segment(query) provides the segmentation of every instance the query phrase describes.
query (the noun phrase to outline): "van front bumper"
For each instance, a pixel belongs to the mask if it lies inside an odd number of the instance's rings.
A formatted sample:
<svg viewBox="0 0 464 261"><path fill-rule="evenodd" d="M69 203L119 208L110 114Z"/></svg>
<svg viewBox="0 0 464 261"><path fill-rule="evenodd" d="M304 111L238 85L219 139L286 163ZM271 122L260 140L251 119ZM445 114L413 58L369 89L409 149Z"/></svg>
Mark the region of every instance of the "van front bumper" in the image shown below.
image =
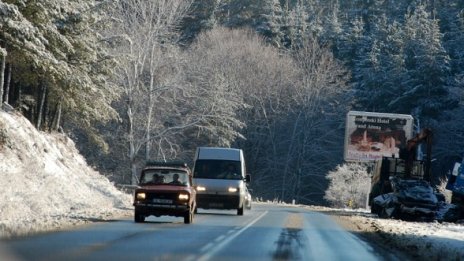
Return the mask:
<svg viewBox="0 0 464 261"><path fill-rule="evenodd" d="M237 209L239 208L241 203L240 196L238 195L215 195L205 194L197 194L196 199L198 208L209 209Z"/></svg>

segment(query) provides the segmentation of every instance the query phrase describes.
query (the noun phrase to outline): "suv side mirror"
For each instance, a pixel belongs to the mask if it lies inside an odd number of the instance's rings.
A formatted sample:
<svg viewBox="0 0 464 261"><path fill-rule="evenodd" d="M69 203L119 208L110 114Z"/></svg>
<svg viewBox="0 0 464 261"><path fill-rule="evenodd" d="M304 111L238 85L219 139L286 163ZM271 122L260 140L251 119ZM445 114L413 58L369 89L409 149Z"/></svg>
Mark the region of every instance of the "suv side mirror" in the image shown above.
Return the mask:
<svg viewBox="0 0 464 261"><path fill-rule="evenodd" d="M245 178L245 182L248 183L252 182L251 181L251 177L248 173Z"/></svg>

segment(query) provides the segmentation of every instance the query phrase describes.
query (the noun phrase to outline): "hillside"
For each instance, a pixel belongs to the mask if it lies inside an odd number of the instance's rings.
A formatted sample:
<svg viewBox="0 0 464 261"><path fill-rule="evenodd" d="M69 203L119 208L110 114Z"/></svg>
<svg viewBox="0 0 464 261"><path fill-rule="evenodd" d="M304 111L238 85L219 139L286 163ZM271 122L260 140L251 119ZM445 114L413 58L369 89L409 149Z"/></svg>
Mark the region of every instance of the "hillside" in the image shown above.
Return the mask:
<svg viewBox="0 0 464 261"><path fill-rule="evenodd" d="M22 235L37 232L57 229L74 224L80 224L87 221L104 220L131 213L131 196L121 192L106 178L91 168L77 150L73 141L64 134L58 133L51 134L37 131L31 123L17 112L8 113L0 110L0 188L0 234L0 238Z"/></svg>

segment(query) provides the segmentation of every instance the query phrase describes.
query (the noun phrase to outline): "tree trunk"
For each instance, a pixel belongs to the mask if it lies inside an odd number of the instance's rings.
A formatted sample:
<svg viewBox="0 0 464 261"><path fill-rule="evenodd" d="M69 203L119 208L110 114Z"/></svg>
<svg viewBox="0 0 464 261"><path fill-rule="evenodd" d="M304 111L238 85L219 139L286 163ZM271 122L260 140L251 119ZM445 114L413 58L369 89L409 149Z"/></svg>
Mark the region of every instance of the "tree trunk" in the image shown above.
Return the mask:
<svg viewBox="0 0 464 261"><path fill-rule="evenodd" d="M132 177L131 184L134 185L138 184L138 179L136 169L136 165L135 160L131 160L131 169Z"/></svg>
<svg viewBox="0 0 464 261"><path fill-rule="evenodd" d="M131 184L133 185L137 184L136 162L135 157L136 159L135 139L133 121L133 116L131 108L131 101L129 97L129 103L127 112L129 124L128 136L129 148L129 159L131 167Z"/></svg>
<svg viewBox="0 0 464 261"><path fill-rule="evenodd" d="M61 123L60 120L61 122L62 105L60 100L57 105L57 106L54 118L52 123L51 130L58 131Z"/></svg>
<svg viewBox="0 0 464 261"><path fill-rule="evenodd" d="M44 107L43 116L43 125L45 129L49 127L50 123L50 109L48 95L45 95Z"/></svg>
<svg viewBox="0 0 464 261"><path fill-rule="evenodd" d="M39 90L42 90L38 111L37 118L37 123L36 127L39 131L41 127L44 110L45 99L46 97L47 88L46 84L42 83L42 88L39 88Z"/></svg>
<svg viewBox="0 0 464 261"><path fill-rule="evenodd" d="M54 112L52 112L53 114L53 116L51 116L51 119L48 126L49 126L50 131L57 131L59 127L59 123L61 116L61 103L60 101L56 104Z"/></svg>
<svg viewBox="0 0 464 261"><path fill-rule="evenodd" d="M152 106L153 108L152 101L152 93L150 93L149 96L150 96L149 101L149 109L147 117L146 134L145 153L145 159L146 161L150 160L150 152L152 142L151 141L151 124L152 110L153 112Z"/></svg>
<svg viewBox="0 0 464 261"><path fill-rule="evenodd" d="M16 102L16 103L17 108L19 105L19 111L22 112L22 108L20 107L21 105L22 93L22 89L21 85L18 85L17 88L18 92L18 96Z"/></svg>
<svg viewBox="0 0 464 261"><path fill-rule="evenodd" d="M6 54L4 55L2 55L1 59L2 59L0 67L0 108L1 108L3 103L4 85L5 66L6 64L5 62L6 58Z"/></svg>
<svg viewBox="0 0 464 261"><path fill-rule="evenodd" d="M148 109L147 118L146 133L145 154L145 159L146 161L150 160L150 151L152 142L151 141L151 123L154 103L153 98L154 78L153 59L155 58L152 58L150 62L151 66L150 67L150 76L149 91L148 95L149 95ZM153 57L153 53L154 51L152 47L152 49L152 57Z"/></svg>
<svg viewBox="0 0 464 261"><path fill-rule="evenodd" d="M7 67L8 67L8 71L6 84L5 89L5 97L4 102L8 104L9 104L9 98L10 86L12 70L12 65L10 62Z"/></svg>

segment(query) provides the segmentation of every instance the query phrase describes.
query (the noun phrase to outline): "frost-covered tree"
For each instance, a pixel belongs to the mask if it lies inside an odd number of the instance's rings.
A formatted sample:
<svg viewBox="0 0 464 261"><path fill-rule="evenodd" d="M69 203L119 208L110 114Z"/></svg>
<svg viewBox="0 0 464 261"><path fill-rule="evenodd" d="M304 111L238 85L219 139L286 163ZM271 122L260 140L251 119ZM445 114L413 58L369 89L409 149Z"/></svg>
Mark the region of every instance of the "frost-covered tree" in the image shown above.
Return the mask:
<svg viewBox="0 0 464 261"><path fill-rule="evenodd" d="M320 202L326 185L324 177L328 169L341 159L337 155L342 143L341 135L343 131L341 127L343 116L346 112L350 96L346 69L336 60L330 50L314 40L305 39L301 48L295 48L293 55L297 66L301 71L301 84L293 96L291 109L286 119L282 121L282 128L288 129L284 135L288 137L287 148L289 152L286 158L287 165L286 169L291 189L286 189L286 196L290 198L297 198L299 202ZM279 139L286 140L281 135ZM292 126L291 133L288 126Z"/></svg>
<svg viewBox="0 0 464 261"><path fill-rule="evenodd" d="M464 48L462 47L462 43L464 40L464 9L458 11L449 11L445 18L449 20L447 23L447 30L444 36L444 45L448 52L450 56L451 62L451 71L454 78L453 80L460 88L464 87L462 84L461 78L464 77Z"/></svg>
<svg viewBox="0 0 464 261"><path fill-rule="evenodd" d="M374 24L368 34L364 36L360 42L353 73L354 85L356 92L356 102L354 105L356 109L381 112L391 112L404 113L403 108L399 108L394 106L389 106L391 101L397 97L398 90L402 88L406 81L403 77L408 76L403 72L405 71L404 60L404 52L403 31L400 25L396 22L389 23L386 16L380 16L377 24Z"/></svg>
<svg viewBox="0 0 464 261"><path fill-rule="evenodd" d="M231 146L234 140L243 138L241 131L245 124L239 116L240 111L247 107L247 103L244 99L245 89L251 92L250 75L253 71L248 71L255 60L255 54L251 54L248 50L250 44L254 41L260 42L252 32L244 30L233 30L221 27L199 35L197 40L186 53L187 59L184 70L185 74L185 81L191 84L190 88L194 91L190 110L195 113L200 121L193 130L201 144L216 146Z"/></svg>
<svg viewBox="0 0 464 261"><path fill-rule="evenodd" d="M220 21L220 25L227 27L234 28L246 27L247 26L254 27L259 19L260 14L263 14L259 11L266 0L221 0L221 6L219 12L220 16L218 20Z"/></svg>
<svg viewBox="0 0 464 261"><path fill-rule="evenodd" d="M456 100L449 96L449 88L447 80L450 73L450 59L442 44L442 34L440 31L437 19L432 18L424 5L419 4L407 14L404 30L405 40L404 55L406 72L408 81L404 83L404 89L398 90L398 96L390 102L390 106L402 108L402 111L413 114L416 118L433 118L438 116L444 110L451 109L457 105Z"/></svg>
<svg viewBox="0 0 464 261"><path fill-rule="evenodd" d="M175 76L178 72L178 64L174 45L177 40L177 29L181 21L191 4L190 0L162 1L136 0L123 0L114 2L110 11L114 19L112 26L106 34L108 40L114 44L114 54L117 58L118 63L114 80L122 89L122 100L124 104L122 110L125 115L124 122L126 129L126 140L128 147L128 153L131 169L131 182L136 184L137 174L137 157L141 148L145 148L144 160L152 158L151 147L164 137L165 130L172 128L173 121L169 118L175 110L169 113L170 108L175 107L175 93L179 91L175 82ZM159 152L158 147L154 152Z"/></svg>
<svg viewBox="0 0 464 261"><path fill-rule="evenodd" d="M255 22L256 26L255 27L257 32L261 34L273 45L277 47L281 47L283 39L284 34L282 31L284 24L283 18L284 14L281 6L279 0L267 0L263 1L257 21Z"/></svg>
<svg viewBox="0 0 464 261"><path fill-rule="evenodd" d="M116 117L116 113L110 105L116 95L115 91L106 79L111 59L108 59L107 54L101 44L99 36L94 29L100 20L99 5L96 1L80 1L62 0L60 1L6 1L0 2L0 45L8 51L7 62L9 68L14 68L14 72L9 72L15 87L21 95L15 98L16 104L20 110L27 109L29 118L35 122L40 127L42 119L48 123L46 128L60 126L61 108L65 111L67 120L81 126L98 142L97 131L92 127L92 122L103 121Z"/></svg>
<svg viewBox="0 0 464 261"><path fill-rule="evenodd" d="M200 33L206 30L212 29L217 23L217 16L221 15L217 13L221 11L221 6L226 5L228 1L218 0L194 0L190 9L189 10L187 15L183 17L181 25L182 41L190 43Z"/></svg>
<svg viewBox="0 0 464 261"><path fill-rule="evenodd" d="M341 34L335 49L335 53L339 58L346 62L347 66L354 69L354 62L359 53L359 47L365 33L365 25L363 21L360 17L358 17L351 22L343 26L343 30Z"/></svg>
<svg viewBox="0 0 464 261"><path fill-rule="evenodd" d="M344 96L346 89L343 77L346 73L333 57L328 49L322 47L315 41L308 41L295 51L295 55L281 54L278 49L263 45L260 41L246 41L242 40L235 44L234 55L244 60L229 79L236 79L238 85L242 91L245 103L250 107L239 114L246 126L242 132L246 140L240 140L235 143L249 155L248 167L253 175L253 187L263 198L287 201L295 199L299 202L320 202L325 189L324 175L333 163L340 159L330 153L340 148L335 143L343 144L338 139L341 135L340 124L337 109L345 110L345 102L336 95ZM237 59L221 59L234 62ZM241 42L248 43L243 47ZM224 48L229 53L230 48Z"/></svg>
<svg viewBox="0 0 464 261"><path fill-rule="evenodd" d="M328 14L324 17L324 31L321 35L320 37L323 43L327 44L328 43L334 45L338 42L338 38L340 37L343 30L342 27L343 27L342 22L340 18L340 5L338 1L335 1L331 7L327 11Z"/></svg>
<svg viewBox="0 0 464 261"><path fill-rule="evenodd" d="M358 100L357 108L363 110L399 113L412 114L418 118L435 118L444 110L451 109L456 105L456 101L449 95L450 59L442 44L442 39L437 20L431 18L424 5L418 5L415 9L411 9L406 17L404 26L395 21L390 23L387 16L380 16L376 23L371 25L370 30L364 34L358 50L356 62L353 67Z"/></svg>
<svg viewBox="0 0 464 261"><path fill-rule="evenodd" d="M367 199L371 184L370 177L367 171L366 165L355 163L348 163L346 164L340 165L334 170L329 172L327 178L330 182L325 194L324 198L331 203L331 206L338 207L362 208L366 207Z"/></svg>

